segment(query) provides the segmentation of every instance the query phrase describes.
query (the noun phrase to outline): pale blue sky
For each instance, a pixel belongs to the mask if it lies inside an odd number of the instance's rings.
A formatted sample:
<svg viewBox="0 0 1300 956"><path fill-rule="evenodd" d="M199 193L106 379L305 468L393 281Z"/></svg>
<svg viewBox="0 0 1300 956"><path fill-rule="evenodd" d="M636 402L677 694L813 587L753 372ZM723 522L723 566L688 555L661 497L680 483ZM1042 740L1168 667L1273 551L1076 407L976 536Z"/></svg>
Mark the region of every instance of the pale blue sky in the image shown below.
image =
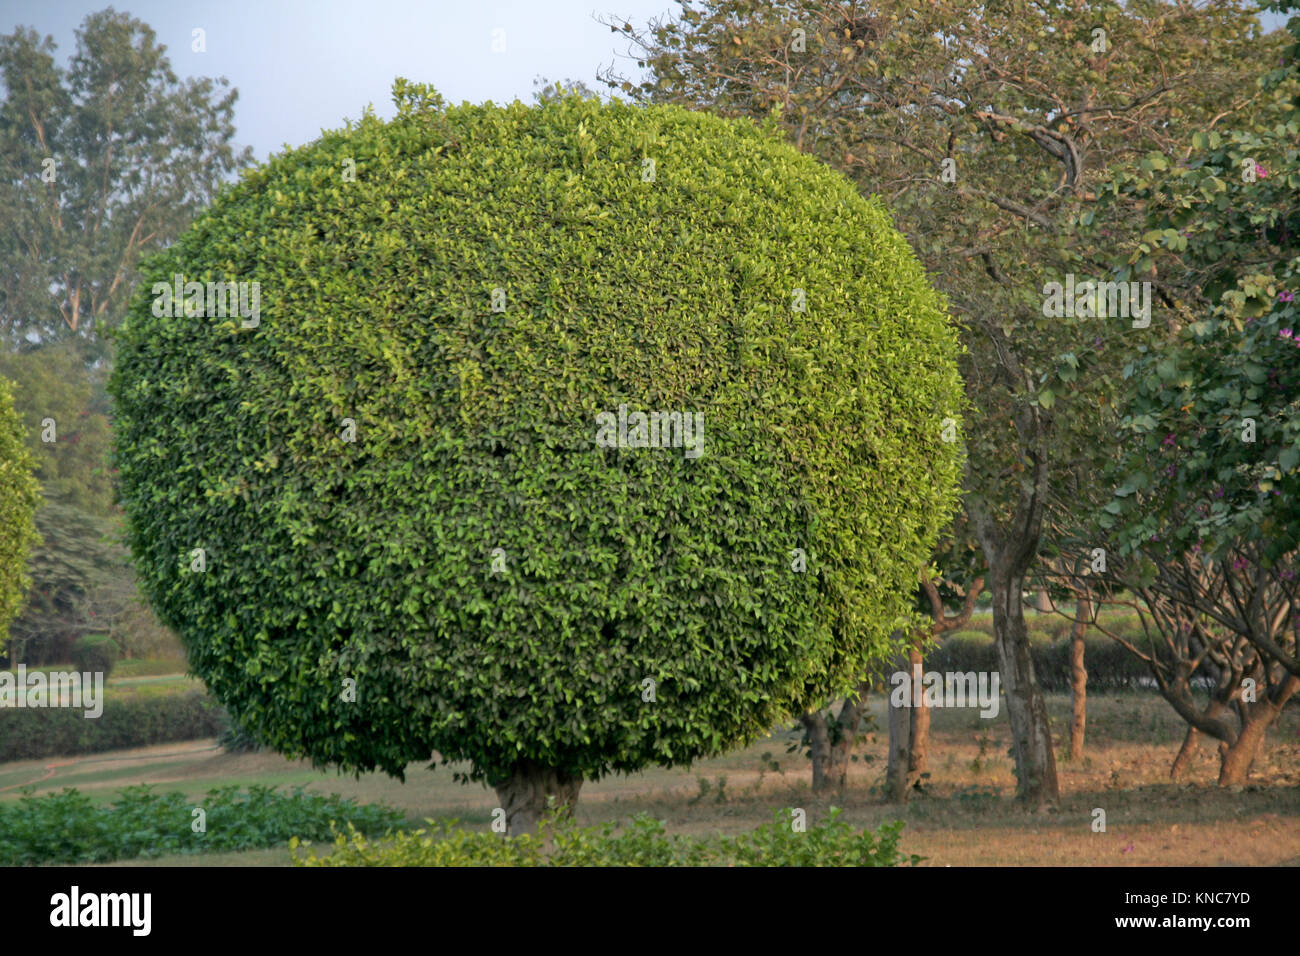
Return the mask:
<svg viewBox="0 0 1300 956"><path fill-rule="evenodd" d="M638 25L679 8L671 0L334 0L118 0L110 5L148 23L156 31L177 75L224 76L240 91L236 112L237 144L251 145L259 162L286 143L296 146L359 116L368 103L383 117L392 116L390 89L395 76L432 84L451 102L532 100L535 78L582 80L596 89L595 72L616 59L622 72L638 73L635 63L624 60L628 42L595 20L593 14L625 16ZM54 37L62 63L74 50L74 30L88 13L110 6L109 0L0 0L0 33L10 33L19 23ZM197 27L206 30L206 53L192 53L192 30ZM504 29L505 52L493 53L494 29Z"/></svg>

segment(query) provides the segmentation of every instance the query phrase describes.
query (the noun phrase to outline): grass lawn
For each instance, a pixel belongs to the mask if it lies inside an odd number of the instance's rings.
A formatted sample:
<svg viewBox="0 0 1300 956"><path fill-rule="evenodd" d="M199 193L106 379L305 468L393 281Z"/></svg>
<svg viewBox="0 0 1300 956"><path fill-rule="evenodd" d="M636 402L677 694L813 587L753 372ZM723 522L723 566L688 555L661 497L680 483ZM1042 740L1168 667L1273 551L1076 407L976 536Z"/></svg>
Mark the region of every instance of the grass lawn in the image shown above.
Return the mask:
<svg viewBox="0 0 1300 956"><path fill-rule="evenodd" d="M1063 801L1055 812L1031 813L1016 805L1006 709L994 720L981 720L975 710L934 710L928 786L903 808L882 804L877 790L885 767L886 735L878 732L858 749L864 760L851 766L849 783L841 794L812 795L808 759L785 751L799 733L784 730L737 752L684 769L656 770L584 784L576 817L582 825L622 819L644 810L666 821L671 832L736 832L770 820L774 808L803 807L811 820L822 819L830 805L842 807L849 822L870 827L900 817L907 822L901 849L928 857L924 865L1300 865L1300 712L1291 707L1271 734L1248 787L1225 791L1214 785L1218 761L1207 744L1182 784L1170 784L1167 771L1182 739L1183 726L1165 702L1149 694L1097 695L1089 698L1088 757L1077 763L1059 763ZM380 774L341 776L272 754L227 754L209 739L87 756L0 764L0 799L16 799L18 788L30 783L41 793L74 786L95 800L110 800L118 787L141 782L181 791L197 801L208 789L233 784L305 785L310 790L387 803L405 812L413 826L425 818L456 817L468 826L487 826L498 802L492 790L452 782L450 769L411 764L404 784ZM133 865L288 865L287 848L195 857L168 857ZM1058 747L1066 728L1068 695L1048 695ZM885 726L884 700L876 694L872 701L876 727ZM1092 832L1093 809L1106 810L1107 832Z"/></svg>

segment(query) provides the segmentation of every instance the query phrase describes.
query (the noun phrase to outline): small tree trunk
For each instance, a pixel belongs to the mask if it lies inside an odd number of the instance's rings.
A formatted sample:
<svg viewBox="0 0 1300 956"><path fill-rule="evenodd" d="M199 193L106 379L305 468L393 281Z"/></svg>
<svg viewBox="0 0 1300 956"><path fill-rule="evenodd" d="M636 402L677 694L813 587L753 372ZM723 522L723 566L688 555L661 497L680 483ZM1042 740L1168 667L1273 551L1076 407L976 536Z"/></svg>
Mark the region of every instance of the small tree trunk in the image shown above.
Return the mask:
<svg viewBox="0 0 1300 956"><path fill-rule="evenodd" d="M890 679L885 682L888 695L889 721L889 759L885 766L885 800L893 804L905 803L907 799L907 790L911 785L911 736L915 727L913 720L915 685L919 676L911 663L911 647L893 661L894 674L905 669L911 678L903 706L894 706L892 689L894 680Z"/></svg>
<svg viewBox="0 0 1300 956"><path fill-rule="evenodd" d="M907 801L909 784L908 780L911 755L912 708L910 707L911 695L907 700L908 706L894 706L891 693L888 706L889 720L889 748L884 796L888 802L901 803Z"/></svg>
<svg viewBox="0 0 1300 956"><path fill-rule="evenodd" d="M1255 703L1244 706L1245 720L1236 741L1220 751L1221 763L1218 784L1222 786L1241 785L1245 783L1260 747L1270 726L1275 722L1287 700L1300 689L1300 679L1289 674L1276 693Z"/></svg>
<svg viewBox="0 0 1300 956"><path fill-rule="evenodd" d="M583 779L528 760L515 764L508 778L492 783L506 815L507 831L510 835L536 832L539 821L547 809L549 798L554 796L556 807L560 815L569 815L577 801Z"/></svg>
<svg viewBox="0 0 1300 956"><path fill-rule="evenodd" d="M1070 732L1070 751L1072 760L1079 760L1083 758L1086 724L1087 673L1085 666L1085 637L1087 624L1091 616L1091 602L1087 596L1080 596L1077 601L1075 619L1071 632L1070 649L1072 714Z"/></svg>
<svg viewBox="0 0 1300 956"><path fill-rule="evenodd" d="M1221 762L1218 783L1221 786L1243 785L1246 781L1258 749L1264 738L1269 721L1261 719L1251 719L1242 729L1235 742L1225 748L1221 748Z"/></svg>
<svg viewBox="0 0 1300 956"><path fill-rule="evenodd" d="M858 686L855 699L846 699L835 717L826 710L802 715L801 721L807 732L810 754L813 766L813 791L818 792L844 786L856 736L866 704L868 685L865 681Z"/></svg>
<svg viewBox="0 0 1300 956"><path fill-rule="evenodd" d="M824 791L830 786L828 772L831 756L828 724L825 712L819 711L802 715L801 721L807 733L812 767L812 788L814 792Z"/></svg>
<svg viewBox="0 0 1300 956"><path fill-rule="evenodd" d="M1039 613L1052 613L1054 608L1050 595L1046 588L1041 588L1036 591L1035 600L1035 610Z"/></svg>
<svg viewBox="0 0 1300 956"><path fill-rule="evenodd" d="M1022 801L1036 808L1059 800L1059 787L1045 699L1037 683L1032 662L1022 600L1023 575L1009 573L1005 568L993 567L992 582L995 638L1012 731L1017 777L1017 795Z"/></svg>
<svg viewBox="0 0 1300 956"><path fill-rule="evenodd" d="M1203 735L1196 727L1189 725L1182 745L1171 767L1170 774L1170 780L1176 781L1182 778L1194 756L1198 752ZM1212 720L1216 720L1223 716L1228 708L1220 701L1211 699L1204 712L1205 717Z"/></svg>
<svg viewBox="0 0 1300 956"><path fill-rule="evenodd" d="M930 722L930 710L923 695L919 704L910 710L910 732L909 736L910 748L907 786L911 787L928 769L927 765ZM908 651L909 665L914 678L919 678L923 671L923 658L919 645L922 638L918 634L917 641Z"/></svg>

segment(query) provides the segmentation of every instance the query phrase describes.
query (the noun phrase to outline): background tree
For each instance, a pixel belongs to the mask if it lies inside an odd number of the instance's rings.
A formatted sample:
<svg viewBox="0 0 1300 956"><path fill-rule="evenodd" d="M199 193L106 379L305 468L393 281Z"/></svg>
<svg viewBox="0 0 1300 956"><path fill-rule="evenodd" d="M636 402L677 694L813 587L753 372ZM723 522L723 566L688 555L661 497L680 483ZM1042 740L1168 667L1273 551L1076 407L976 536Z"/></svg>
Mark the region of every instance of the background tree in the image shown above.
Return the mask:
<svg viewBox="0 0 1300 956"><path fill-rule="evenodd" d="M135 588L123 547L113 539L121 530L112 519L94 516L74 506L48 501L35 513L42 544L32 552L29 563L32 584L23 607L11 624L6 666L28 663L34 665L67 662L74 642L91 629L101 629L95 618L100 612L90 599L108 592ZM120 597L109 602L101 611L111 620L122 614Z"/></svg>
<svg viewBox="0 0 1300 956"><path fill-rule="evenodd" d="M1161 691L1190 725L1176 773L1202 733L1221 740L1221 783L1241 783L1268 728L1300 684L1300 655L1297 651L1300 517L1294 498L1300 487L1300 349L1295 332L1300 316L1295 300L1300 264L1295 237L1300 231L1300 42L1292 42L1275 67L1257 79L1250 107L1235 116L1235 129L1197 133L1181 164L1132 170L1109 190L1109 202L1132 196L1146 205L1146 232L1119 269L1123 276L1148 264L1159 271L1178 319L1170 336L1125 369L1131 386L1123 424L1128 441L1114 470L1116 489L1100 518L1127 560L1127 576L1160 630L1167 663L1152 659ZM1199 669L1208 672L1214 688L1204 710L1192 702L1187 680ZM1300 16L1287 25L1292 37L1300 41Z"/></svg>
<svg viewBox="0 0 1300 956"><path fill-rule="evenodd" d="M1058 788L1046 707L1033 671L1021 597L1040 550L1049 503L1062 471L1096 459L1114 442L1108 412L1124 357L1150 332L1098 311L1065 320L1044 316L1044 286L1071 273L1104 280L1120 236L1078 236L1073 226L1114 171L1171 151L1190 131L1209 129L1250 97L1251 77L1276 44L1260 43L1254 14L1246 4L1014 2L992 4L936 3L711 0L683 3L680 19L653 22L645 31L615 20L648 75L638 84L609 70L602 79L641 101L680 103L729 115L763 116L774 110L793 143L853 175L865 191L881 194L967 330L963 371L971 401L965 510L988 563L996 641L1013 734L1019 796L1034 804L1056 799Z"/></svg>
<svg viewBox="0 0 1300 956"><path fill-rule="evenodd" d="M107 618L120 622L114 635L127 651L165 652L175 645L139 602L124 551L106 540L119 531L105 456L108 448L107 341L94 333L118 322L141 255L169 244L213 194L220 181L250 157L232 148L234 91L222 92L225 80L178 80L152 30L145 23L109 9L87 16L76 34L77 48L66 69L56 65L54 40L22 27L0 38L0 218L6 225L0 241L0 372L16 382L15 400L47 503L37 519L45 538L30 562L35 582L14 625L9 660L62 661L76 636Z"/></svg>
<svg viewBox="0 0 1300 956"><path fill-rule="evenodd" d="M107 462L110 434L107 394L104 387L106 368L88 368L76 343L63 342L11 352L0 351L0 375L6 376L17 385L16 402L22 422L22 437L36 465L36 472L46 499L77 508L91 516L106 517L113 513L113 490Z"/></svg>
<svg viewBox="0 0 1300 956"><path fill-rule="evenodd" d="M121 335L114 379L116 458L132 548L150 600L188 645L192 667L239 723L280 751L357 770L380 768L396 776L435 750L496 788L512 832L530 827L550 797L571 806L583 780L719 753L852 686L907 614L915 573L955 509L961 452L940 427L960 401L956 335L901 234L842 177L755 126L670 108L642 109L571 96L548 104L446 108L433 90L397 81L395 121L373 118L275 158L220 197L179 242L149 262ZM178 273L199 281L260 281L262 312L255 327L221 316L155 314L152 284ZM603 447L619 407L703 414L697 449Z"/></svg>
<svg viewBox="0 0 1300 956"><path fill-rule="evenodd" d="M8 226L0 238L0 338L12 348L24 342L76 337L91 357L102 354L102 341L88 337L96 324L111 326L119 319L141 255L170 243L211 198L223 178L250 160L251 151L235 152L231 144L236 91L223 91L225 79L177 79L150 26L110 8L87 15L77 33L77 48L66 70L54 62L55 41L23 26L0 39L0 217Z"/></svg>

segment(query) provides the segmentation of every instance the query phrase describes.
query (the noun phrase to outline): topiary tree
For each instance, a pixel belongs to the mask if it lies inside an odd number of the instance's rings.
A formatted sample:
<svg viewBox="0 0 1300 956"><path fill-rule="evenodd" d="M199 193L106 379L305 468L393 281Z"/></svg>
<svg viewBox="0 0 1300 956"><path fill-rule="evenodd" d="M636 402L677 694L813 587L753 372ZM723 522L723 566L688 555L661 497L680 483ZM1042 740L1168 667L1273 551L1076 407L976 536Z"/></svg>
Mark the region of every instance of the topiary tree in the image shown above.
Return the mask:
<svg viewBox="0 0 1300 956"><path fill-rule="evenodd" d="M30 550L39 541L34 522L34 514L41 500L40 486L35 477L33 460L25 446L20 419L15 409L9 385L5 379L0 378L0 649L7 643L9 625L20 609L30 580L25 569Z"/></svg>
<svg viewBox="0 0 1300 956"><path fill-rule="evenodd" d="M445 106L436 92L397 80L395 120L372 117L272 159L221 196L173 247L150 261L118 343L116 461L130 540L147 595L187 645L192 666L241 725L279 751L358 771L380 768L399 778L412 760L469 761L468 778L495 786L512 831L530 828L549 797L571 806L583 780L718 754L851 687L869 659L887 654L922 562L953 509L961 462L954 420L962 405L955 334L914 256L878 201L865 201L848 181L782 143L773 130L689 112L564 97L538 106ZM258 282L258 309L223 318L202 285L183 291L191 315L167 305L179 282Z"/></svg>

